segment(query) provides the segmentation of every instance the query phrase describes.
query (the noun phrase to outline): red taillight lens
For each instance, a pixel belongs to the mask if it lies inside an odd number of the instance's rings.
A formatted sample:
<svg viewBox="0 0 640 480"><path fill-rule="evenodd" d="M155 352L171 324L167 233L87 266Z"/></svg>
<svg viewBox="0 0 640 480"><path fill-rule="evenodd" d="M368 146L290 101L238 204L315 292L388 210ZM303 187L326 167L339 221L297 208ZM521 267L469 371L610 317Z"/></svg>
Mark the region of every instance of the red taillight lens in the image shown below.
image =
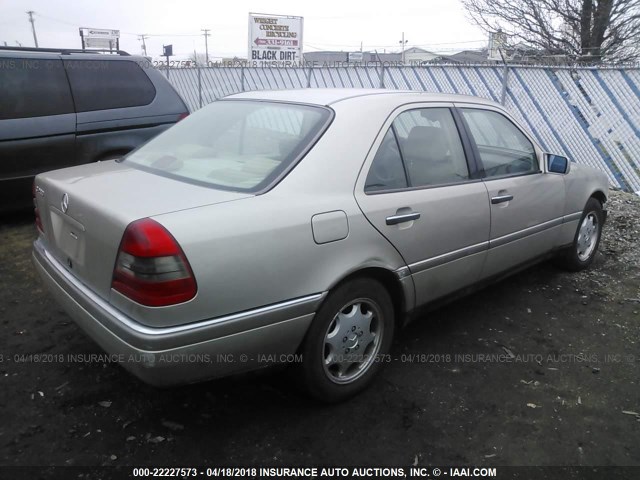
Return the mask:
<svg viewBox="0 0 640 480"><path fill-rule="evenodd" d="M130 223L123 236L117 258L111 287L139 304L150 306L167 306L185 302L193 298L197 292L197 287L192 270L181 248L175 239L164 227L154 220L147 218Z"/></svg>
<svg viewBox="0 0 640 480"><path fill-rule="evenodd" d="M187 112L180 114L177 121L178 122L184 119L189 116L189 113Z"/></svg>
<svg viewBox="0 0 640 480"><path fill-rule="evenodd" d="M32 191L34 210L35 218L35 222L37 229L40 233L44 234L44 230L36 200L36 188L35 179L32 185Z"/></svg>

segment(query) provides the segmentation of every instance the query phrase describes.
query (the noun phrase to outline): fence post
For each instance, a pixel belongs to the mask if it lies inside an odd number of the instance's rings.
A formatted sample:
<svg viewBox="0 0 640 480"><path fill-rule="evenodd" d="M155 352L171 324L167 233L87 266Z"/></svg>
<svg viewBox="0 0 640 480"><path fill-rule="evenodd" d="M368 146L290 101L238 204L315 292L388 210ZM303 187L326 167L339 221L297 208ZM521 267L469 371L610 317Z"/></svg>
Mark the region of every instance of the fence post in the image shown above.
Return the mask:
<svg viewBox="0 0 640 480"><path fill-rule="evenodd" d="M504 61L503 77L502 81L501 102L500 102L503 106L505 105L507 88L508 88L509 67L507 63L505 62Z"/></svg>
<svg viewBox="0 0 640 480"><path fill-rule="evenodd" d="M245 76L244 65L241 65L241 91L244 92L245 92Z"/></svg>
<svg viewBox="0 0 640 480"><path fill-rule="evenodd" d="M382 65L382 69L380 77L380 88L385 88L384 78L385 74L385 67L383 63Z"/></svg>
<svg viewBox="0 0 640 480"><path fill-rule="evenodd" d="M311 83L312 67L309 67L307 77L307 83L306 87L310 89Z"/></svg>
<svg viewBox="0 0 640 480"><path fill-rule="evenodd" d="M199 96L199 107L202 108L202 84L201 73L201 69L200 65L197 65L198 88Z"/></svg>

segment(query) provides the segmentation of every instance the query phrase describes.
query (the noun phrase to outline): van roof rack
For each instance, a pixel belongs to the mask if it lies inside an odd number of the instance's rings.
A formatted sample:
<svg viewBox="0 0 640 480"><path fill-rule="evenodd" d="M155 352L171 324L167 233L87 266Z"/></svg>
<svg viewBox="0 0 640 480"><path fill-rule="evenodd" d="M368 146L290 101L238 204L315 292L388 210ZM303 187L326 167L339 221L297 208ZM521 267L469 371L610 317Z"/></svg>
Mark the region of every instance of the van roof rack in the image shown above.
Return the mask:
<svg viewBox="0 0 640 480"><path fill-rule="evenodd" d="M59 48L47 48L25 47L0 46L0 51L20 51L33 52L56 53L66 55L80 53L92 54L93 53L109 53L124 56L131 56L128 52L121 50L98 49L88 50L77 49Z"/></svg>

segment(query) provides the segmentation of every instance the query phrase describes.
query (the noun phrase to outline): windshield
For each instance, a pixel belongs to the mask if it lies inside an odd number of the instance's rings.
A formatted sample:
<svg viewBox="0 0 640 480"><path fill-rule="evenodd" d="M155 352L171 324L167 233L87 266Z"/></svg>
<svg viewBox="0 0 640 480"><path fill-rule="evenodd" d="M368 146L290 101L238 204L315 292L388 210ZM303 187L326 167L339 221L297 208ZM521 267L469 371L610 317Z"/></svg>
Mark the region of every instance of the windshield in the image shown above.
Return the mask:
<svg viewBox="0 0 640 480"><path fill-rule="evenodd" d="M124 161L157 174L218 188L253 192L261 190L289 168L305 153L327 124L330 117L330 110L320 107L286 103L240 100L226 100L215 102L193 114L127 156Z"/></svg>

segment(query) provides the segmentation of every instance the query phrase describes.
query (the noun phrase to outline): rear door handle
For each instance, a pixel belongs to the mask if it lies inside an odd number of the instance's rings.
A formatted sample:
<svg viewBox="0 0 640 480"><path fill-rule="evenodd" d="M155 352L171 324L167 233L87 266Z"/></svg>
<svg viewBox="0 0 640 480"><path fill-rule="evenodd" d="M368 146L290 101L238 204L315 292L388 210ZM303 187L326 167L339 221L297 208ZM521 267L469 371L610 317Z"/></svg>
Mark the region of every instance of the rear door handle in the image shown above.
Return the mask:
<svg viewBox="0 0 640 480"><path fill-rule="evenodd" d="M394 225L419 219L421 215L419 212L412 212L410 213L390 216L386 218L386 225Z"/></svg>
<svg viewBox="0 0 640 480"><path fill-rule="evenodd" d="M510 201L514 198L512 194L508 194L504 195L501 195L494 197L491 198L491 203L493 204L497 204Z"/></svg>

